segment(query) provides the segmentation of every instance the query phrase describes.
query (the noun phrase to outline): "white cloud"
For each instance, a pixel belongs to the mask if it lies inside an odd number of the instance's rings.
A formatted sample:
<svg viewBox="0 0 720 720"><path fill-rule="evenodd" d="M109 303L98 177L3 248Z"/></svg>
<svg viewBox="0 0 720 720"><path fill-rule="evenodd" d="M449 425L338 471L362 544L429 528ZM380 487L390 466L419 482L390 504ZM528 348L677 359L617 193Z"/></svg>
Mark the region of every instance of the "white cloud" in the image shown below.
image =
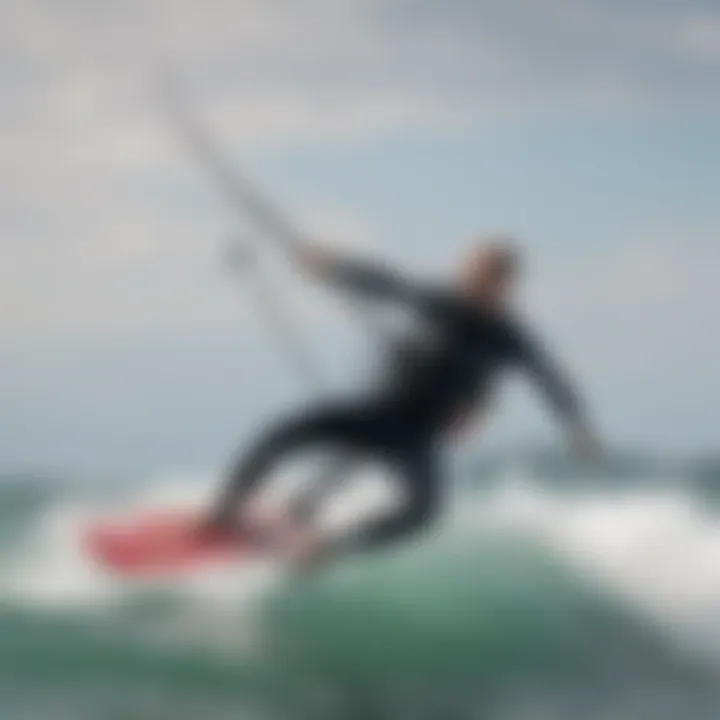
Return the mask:
<svg viewBox="0 0 720 720"><path fill-rule="evenodd" d="M682 52L695 56L699 60L714 64L720 61L720 18L716 15L708 14L689 18L679 25L677 35L678 45Z"/></svg>
<svg viewBox="0 0 720 720"><path fill-rule="evenodd" d="M302 3L270 3L265 0L130 0L123 2L0 0L0 86L4 99L0 115L0 228L3 250L0 326L8 342L108 332L109 328L128 333L175 322L224 323L219 291L213 291L202 238L221 221L188 180L194 172L168 133L153 91L152 74L159 58L169 58L192 79L206 108L238 147L322 139L323 143L355 136L441 126L556 108L635 109L669 102L691 107L715 103L720 58L714 54L717 15L702 3L542 0L410 2L403 0L312 0Z"/></svg>

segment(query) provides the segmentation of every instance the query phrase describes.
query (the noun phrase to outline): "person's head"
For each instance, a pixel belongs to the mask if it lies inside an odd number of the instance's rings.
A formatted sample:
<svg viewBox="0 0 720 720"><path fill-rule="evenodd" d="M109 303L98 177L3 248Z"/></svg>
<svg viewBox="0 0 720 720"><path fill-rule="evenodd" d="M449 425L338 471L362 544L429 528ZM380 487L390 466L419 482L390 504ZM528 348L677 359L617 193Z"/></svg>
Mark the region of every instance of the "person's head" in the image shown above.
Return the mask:
<svg viewBox="0 0 720 720"><path fill-rule="evenodd" d="M497 234L482 238L467 256L461 268L461 281L464 292L477 299L492 304L503 304L509 297L520 270L520 255L512 239L507 236Z"/></svg>

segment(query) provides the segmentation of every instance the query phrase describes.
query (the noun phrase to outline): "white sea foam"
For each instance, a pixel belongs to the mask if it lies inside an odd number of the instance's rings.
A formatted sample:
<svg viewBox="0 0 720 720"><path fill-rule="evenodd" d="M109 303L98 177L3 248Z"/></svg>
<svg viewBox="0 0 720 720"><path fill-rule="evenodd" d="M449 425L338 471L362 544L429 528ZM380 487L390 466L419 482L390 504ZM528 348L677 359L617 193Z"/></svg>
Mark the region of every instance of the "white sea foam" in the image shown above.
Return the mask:
<svg viewBox="0 0 720 720"><path fill-rule="evenodd" d="M568 563L590 582L629 601L668 626L689 630L720 647L720 519L703 510L694 497L681 488L615 492L554 492L517 472L498 484L495 490L477 496L462 493L443 526L443 533L506 533L529 537ZM82 528L97 517L128 514L152 507L196 507L206 502L210 483L201 479L162 478L127 497L122 507L67 500L47 506L24 536L24 540L0 563L0 600L51 607L108 608L143 593L162 592L193 600L196 607L212 608L202 615L209 624L222 606L230 613L253 603L284 577L281 566L266 561L244 562L235 566L213 567L179 577L126 582L94 565L83 552L79 540ZM396 498L379 479L366 478L331 504L326 520L328 527L353 523L359 511L374 512Z"/></svg>
<svg viewBox="0 0 720 720"><path fill-rule="evenodd" d="M509 477L479 504L463 504L455 515L456 526L471 527L482 533L499 532L524 535L538 541L603 591L625 599L670 630L680 630L686 638L689 632L695 641L703 640L708 648L720 647L720 517L704 509L696 498L679 486L629 491L611 492L601 490L576 492L551 491L519 473Z"/></svg>
<svg viewBox="0 0 720 720"><path fill-rule="evenodd" d="M127 580L98 566L82 548L83 531L98 520L121 521L149 510L180 510L206 507L216 482L208 478L172 477L162 476L132 489L120 501L115 496L112 501L63 499L44 507L26 530L20 543L0 555L0 599L47 607L72 607L97 608L113 606L151 592L163 592L218 605L232 605L253 600L277 582L283 574L278 563L249 558L238 564L211 564L196 571L168 576ZM387 487L371 477L351 488L340 501L330 501L321 523L328 530L351 525L393 499ZM262 499L258 512L272 515L274 506L293 487L294 477L287 472Z"/></svg>

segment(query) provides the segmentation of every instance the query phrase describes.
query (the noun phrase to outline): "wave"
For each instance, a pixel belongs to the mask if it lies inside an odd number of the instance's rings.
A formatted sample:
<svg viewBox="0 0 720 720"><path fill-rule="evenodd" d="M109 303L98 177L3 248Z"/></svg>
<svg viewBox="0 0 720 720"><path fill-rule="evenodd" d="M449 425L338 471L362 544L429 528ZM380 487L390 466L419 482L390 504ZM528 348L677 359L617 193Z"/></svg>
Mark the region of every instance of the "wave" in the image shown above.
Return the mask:
<svg viewBox="0 0 720 720"><path fill-rule="evenodd" d="M90 518L156 505L193 505L203 500L211 484L202 478L163 478L91 489L81 483L0 483L0 527L14 529L0 534L0 707L43 718L118 716L165 718L293 717L487 717L499 720L538 717L569 718L707 718L719 716L720 698L715 681L720 655L720 572L713 561L720 551L720 522L695 485L646 477L642 483L591 482L574 491L530 468L526 458L478 478L480 473L464 478L445 521L434 535L381 554L356 558L308 580L290 580L275 566L265 563L209 571L181 580L128 585L92 566L77 547L78 529ZM357 508L357 495L338 504Z"/></svg>

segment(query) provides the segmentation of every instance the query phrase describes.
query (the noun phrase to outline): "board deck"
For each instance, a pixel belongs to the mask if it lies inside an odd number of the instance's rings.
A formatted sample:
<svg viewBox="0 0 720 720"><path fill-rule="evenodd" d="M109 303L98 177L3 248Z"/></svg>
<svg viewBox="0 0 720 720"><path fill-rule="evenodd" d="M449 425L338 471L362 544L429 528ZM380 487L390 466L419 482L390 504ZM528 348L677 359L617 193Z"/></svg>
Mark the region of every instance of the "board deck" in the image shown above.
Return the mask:
<svg viewBox="0 0 720 720"><path fill-rule="evenodd" d="M250 555L261 553L260 547L250 539L234 532L208 531L202 528L199 514L185 511L150 512L134 517L121 520L108 520L91 523L83 532L81 545L94 562L112 571L127 575L162 575L186 572L212 565L235 562Z"/></svg>

